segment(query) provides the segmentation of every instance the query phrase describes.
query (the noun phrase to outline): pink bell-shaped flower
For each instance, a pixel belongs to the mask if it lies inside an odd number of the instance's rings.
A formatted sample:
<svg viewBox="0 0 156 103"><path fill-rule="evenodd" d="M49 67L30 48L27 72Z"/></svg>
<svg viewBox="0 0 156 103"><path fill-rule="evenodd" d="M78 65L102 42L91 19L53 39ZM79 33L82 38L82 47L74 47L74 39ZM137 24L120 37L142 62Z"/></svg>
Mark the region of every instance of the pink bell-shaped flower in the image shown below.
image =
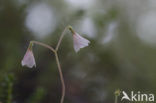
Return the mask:
<svg viewBox="0 0 156 103"><path fill-rule="evenodd" d="M74 46L74 50L77 52L82 48L83 48L89 45L90 41L84 38L77 33L75 31L73 34L73 41L74 45L72 46Z"/></svg>
<svg viewBox="0 0 156 103"><path fill-rule="evenodd" d="M35 59L33 53L32 49L28 48L29 49L25 52L27 53L25 54L23 59L21 63L23 65L21 66L26 66L30 68L34 67L32 66L36 67Z"/></svg>

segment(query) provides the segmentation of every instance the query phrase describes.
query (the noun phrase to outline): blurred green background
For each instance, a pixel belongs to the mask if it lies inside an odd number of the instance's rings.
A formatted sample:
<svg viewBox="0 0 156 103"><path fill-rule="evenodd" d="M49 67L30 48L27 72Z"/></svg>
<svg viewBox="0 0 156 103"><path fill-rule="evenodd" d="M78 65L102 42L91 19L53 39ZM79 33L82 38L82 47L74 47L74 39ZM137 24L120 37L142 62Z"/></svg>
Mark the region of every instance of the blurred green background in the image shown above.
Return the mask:
<svg viewBox="0 0 156 103"><path fill-rule="evenodd" d="M73 43L71 33L67 31L59 50L59 56L65 80L66 90L65 103L114 103L114 91L119 88L119 89L124 90L128 93L131 91L139 91L142 93L151 93L156 94L156 62L156 11L156 0L81 0L5 0L0 0L0 102L5 103L59 103L61 95L61 85L57 67L54 55L49 50L39 46L35 45L33 49L36 61L37 67L31 69L21 66L21 61L27 49L30 40L40 41L55 47L62 32L67 25L72 25L76 32L91 41L90 45L76 53L73 48Z"/></svg>

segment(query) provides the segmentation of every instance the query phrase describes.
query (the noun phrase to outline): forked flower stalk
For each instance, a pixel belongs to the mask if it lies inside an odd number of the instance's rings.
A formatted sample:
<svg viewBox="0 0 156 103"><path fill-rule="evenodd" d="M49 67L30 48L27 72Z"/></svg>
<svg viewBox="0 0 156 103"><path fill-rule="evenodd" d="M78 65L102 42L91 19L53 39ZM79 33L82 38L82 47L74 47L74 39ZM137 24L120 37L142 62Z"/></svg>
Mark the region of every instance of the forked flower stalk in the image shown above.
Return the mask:
<svg viewBox="0 0 156 103"><path fill-rule="evenodd" d="M73 36L74 46L75 51L77 52L81 49L79 48L83 48L85 47L89 45L87 44L91 43L86 39L82 37L73 30L71 26L67 26L62 33L57 44L56 48L54 49L53 47L43 43L36 41L30 41L30 43L27 51L22 61L22 66L26 66L30 68L32 68L34 65L36 68L36 65L34 57L32 50L33 43L34 44L36 44L42 46L51 50L51 52L55 54L56 61L58 68L60 78L62 87L62 94L61 98L60 103L63 103L64 102L65 92L65 84L62 71L58 55L58 50L62 41L63 38L67 29L69 29L71 32Z"/></svg>
<svg viewBox="0 0 156 103"><path fill-rule="evenodd" d="M62 88L62 94L61 98L60 103L63 103L64 102L65 90L65 85L62 71L60 63L56 49L55 49L52 47L46 44L36 41L31 41L30 43L36 44L44 47L49 49L55 54L56 62L57 64L60 77Z"/></svg>

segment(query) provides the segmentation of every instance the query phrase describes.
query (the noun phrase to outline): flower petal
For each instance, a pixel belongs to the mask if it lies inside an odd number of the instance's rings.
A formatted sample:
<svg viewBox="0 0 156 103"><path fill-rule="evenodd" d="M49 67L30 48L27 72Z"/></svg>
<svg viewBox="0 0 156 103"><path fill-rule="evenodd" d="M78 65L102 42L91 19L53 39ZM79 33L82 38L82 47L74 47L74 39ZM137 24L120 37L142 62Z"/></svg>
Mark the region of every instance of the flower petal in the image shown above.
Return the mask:
<svg viewBox="0 0 156 103"><path fill-rule="evenodd" d="M76 33L74 34L73 35L74 49L77 53L80 49L85 47L88 46L89 42L90 44L90 41L86 39L79 35L79 34Z"/></svg>
<svg viewBox="0 0 156 103"><path fill-rule="evenodd" d="M21 63L23 65L21 66L26 66L30 68L34 67L32 66L36 67L35 59L33 54L32 50L30 50L28 49Z"/></svg>

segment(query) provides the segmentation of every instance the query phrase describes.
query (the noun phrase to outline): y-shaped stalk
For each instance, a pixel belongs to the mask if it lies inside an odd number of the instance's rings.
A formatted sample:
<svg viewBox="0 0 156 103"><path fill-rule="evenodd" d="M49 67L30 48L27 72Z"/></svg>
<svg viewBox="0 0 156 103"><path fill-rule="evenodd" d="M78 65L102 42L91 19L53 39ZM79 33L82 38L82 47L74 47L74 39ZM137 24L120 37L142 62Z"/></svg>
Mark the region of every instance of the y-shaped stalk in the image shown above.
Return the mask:
<svg viewBox="0 0 156 103"><path fill-rule="evenodd" d="M30 44L36 44L42 46L51 50L55 55L56 61L58 68L59 73L62 86L62 94L61 98L60 103L63 103L64 102L65 92L65 85L62 71L59 59L58 54L58 52L57 52L61 43L67 29L68 29L72 32L73 31L71 26L67 26L62 33L56 47L56 49L53 48L53 47L43 43L36 41L30 41Z"/></svg>

